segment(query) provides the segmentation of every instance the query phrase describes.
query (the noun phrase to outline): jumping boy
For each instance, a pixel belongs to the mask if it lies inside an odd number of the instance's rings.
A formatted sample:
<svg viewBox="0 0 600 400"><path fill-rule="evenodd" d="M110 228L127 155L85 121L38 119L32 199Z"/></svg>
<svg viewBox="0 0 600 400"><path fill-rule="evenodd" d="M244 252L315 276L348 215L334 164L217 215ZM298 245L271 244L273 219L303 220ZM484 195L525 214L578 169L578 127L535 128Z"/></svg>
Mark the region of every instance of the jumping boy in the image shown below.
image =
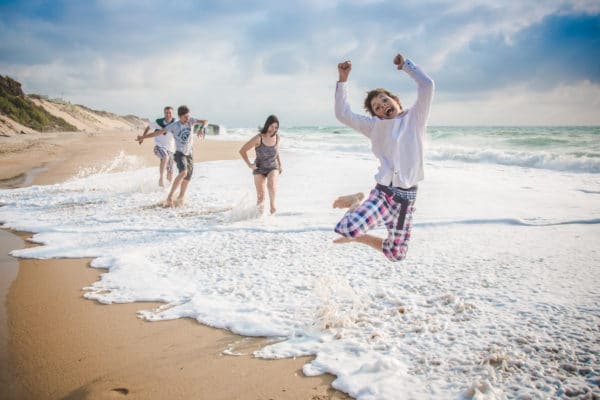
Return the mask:
<svg viewBox="0 0 600 400"><path fill-rule="evenodd" d="M170 132L166 132L165 134L154 137L155 146L153 150L155 155L159 158L159 186L164 187L164 176L166 170L167 179L170 184L172 182L173 168L174 161L173 156L175 149L174 139ZM150 130L155 131L165 127L174 121L173 114L173 108L170 106L165 106L163 112L165 117L157 119L146 127L142 136L146 135Z"/></svg>
<svg viewBox="0 0 600 400"><path fill-rule="evenodd" d="M411 233L411 223L417 192L417 184L424 178L423 163L423 144L427 120L434 91L434 82L422 70L398 53L393 61L397 69L405 72L418 84L417 101L410 109L403 109L398 97L384 89L376 89L367 93L364 106L370 117L353 113L347 100L347 82L352 66L350 60L338 64L339 81L336 86L335 101L336 118L342 123L360 132L370 139L373 153L381 163L375 178L377 183L367 199L361 203L364 197L362 193L340 197L334 201L333 208L350 208L335 227L335 231L344 237L336 239L333 243L345 243L354 241L368 245L382 252L390 261L400 261L405 258ZM380 224L385 224L389 235L384 239L366 233Z"/></svg>
<svg viewBox="0 0 600 400"><path fill-rule="evenodd" d="M138 142L141 144L144 139L161 135L167 132L171 132L175 140L176 150L174 157L179 173L174 180L170 191L164 205L168 207L180 206L184 204L185 200L185 194L193 173L193 159L192 154L194 137L193 136L195 126L199 124L198 136L204 138L205 132L205 127L209 125L207 120L202 120L190 117L190 112L187 106L183 105L178 108L178 114L179 120L172 123L161 129L149 134L145 134L137 137ZM180 186L180 191L177 200L173 202L173 195Z"/></svg>

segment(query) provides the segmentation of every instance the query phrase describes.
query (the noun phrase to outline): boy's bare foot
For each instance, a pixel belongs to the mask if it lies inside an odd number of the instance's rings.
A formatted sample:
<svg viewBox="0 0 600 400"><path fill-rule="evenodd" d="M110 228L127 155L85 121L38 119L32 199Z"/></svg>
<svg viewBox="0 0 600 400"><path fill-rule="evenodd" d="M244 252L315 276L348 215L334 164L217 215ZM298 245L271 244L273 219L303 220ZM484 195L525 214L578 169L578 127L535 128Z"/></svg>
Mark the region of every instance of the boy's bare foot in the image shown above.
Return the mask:
<svg viewBox="0 0 600 400"><path fill-rule="evenodd" d="M174 203L172 199L168 198L163 202L162 206L165 208L172 208L174 207Z"/></svg>
<svg viewBox="0 0 600 400"><path fill-rule="evenodd" d="M164 187L164 181L163 179L159 179L159 185L160 187Z"/></svg>
<svg viewBox="0 0 600 400"><path fill-rule="evenodd" d="M174 202L174 207L181 207L185 205L185 199L180 197Z"/></svg>
<svg viewBox="0 0 600 400"><path fill-rule="evenodd" d="M362 201L364 197L363 193L359 192L351 195L347 195L338 197L333 203L333 208L347 208L351 210L355 209Z"/></svg>
<svg viewBox="0 0 600 400"><path fill-rule="evenodd" d="M276 209L275 207L271 207L270 210L271 215L275 214L276 213Z"/></svg>
<svg viewBox="0 0 600 400"><path fill-rule="evenodd" d="M343 237L343 236L338 238L334 240L333 239L333 243L338 244L348 243L356 240L355 238L347 237Z"/></svg>

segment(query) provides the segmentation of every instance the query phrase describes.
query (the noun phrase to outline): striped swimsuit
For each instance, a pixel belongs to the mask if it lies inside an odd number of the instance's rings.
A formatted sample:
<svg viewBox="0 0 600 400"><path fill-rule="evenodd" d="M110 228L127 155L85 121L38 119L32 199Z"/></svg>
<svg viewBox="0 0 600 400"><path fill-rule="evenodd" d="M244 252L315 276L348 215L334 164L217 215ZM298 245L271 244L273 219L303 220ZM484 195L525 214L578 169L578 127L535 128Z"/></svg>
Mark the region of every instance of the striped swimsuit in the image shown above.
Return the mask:
<svg viewBox="0 0 600 400"><path fill-rule="evenodd" d="M271 171L279 169L279 166L277 162L278 148L278 143L279 137L277 134L276 143L274 146L268 146L263 143L261 134L260 141L260 145L255 148L256 155L255 164L257 167L253 172L254 176L260 174L266 177Z"/></svg>

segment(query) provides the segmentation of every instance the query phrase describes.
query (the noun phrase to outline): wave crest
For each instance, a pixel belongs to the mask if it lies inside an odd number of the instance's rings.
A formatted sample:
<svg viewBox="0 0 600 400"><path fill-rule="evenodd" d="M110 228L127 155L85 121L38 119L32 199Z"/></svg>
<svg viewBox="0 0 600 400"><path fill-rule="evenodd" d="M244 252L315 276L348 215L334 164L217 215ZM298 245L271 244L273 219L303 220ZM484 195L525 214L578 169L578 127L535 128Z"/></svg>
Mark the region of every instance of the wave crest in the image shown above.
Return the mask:
<svg viewBox="0 0 600 400"><path fill-rule="evenodd" d="M600 173L600 159L590 157L586 155L562 155L551 153L535 152L517 152L487 149L483 150L451 149L437 149L428 151L427 156L429 160L441 161L450 160L474 163L487 163L545 169L564 171L590 173Z"/></svg>

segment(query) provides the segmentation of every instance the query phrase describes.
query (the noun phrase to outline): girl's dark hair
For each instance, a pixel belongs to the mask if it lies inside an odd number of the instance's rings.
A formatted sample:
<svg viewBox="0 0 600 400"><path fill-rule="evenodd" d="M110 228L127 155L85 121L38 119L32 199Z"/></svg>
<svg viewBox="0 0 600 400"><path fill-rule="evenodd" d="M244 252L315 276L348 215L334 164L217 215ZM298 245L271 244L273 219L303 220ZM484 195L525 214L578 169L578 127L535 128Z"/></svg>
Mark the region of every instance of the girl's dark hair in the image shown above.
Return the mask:
<svg viewBox="0 0 600 400"><path fill-rule="evenodd" d="M263 127L259 127L260 133L262 134L266 134L270 125L274 123L277 123L279 127L279 121L276 115L269 115L267 118Z"/></svg>
<svg viewBox="0 0 600 400"><path fill-rule="evenodd" d="M372 116L376 115L373 109L372 110L371 102L374 98L380 94L384 94L388 96L394 100L400 105L400 109L402 110L402 106L400 101L398 97L387 90L382 88L378 88L368 92L364 102L364 107L367 112Z"/></svg>

